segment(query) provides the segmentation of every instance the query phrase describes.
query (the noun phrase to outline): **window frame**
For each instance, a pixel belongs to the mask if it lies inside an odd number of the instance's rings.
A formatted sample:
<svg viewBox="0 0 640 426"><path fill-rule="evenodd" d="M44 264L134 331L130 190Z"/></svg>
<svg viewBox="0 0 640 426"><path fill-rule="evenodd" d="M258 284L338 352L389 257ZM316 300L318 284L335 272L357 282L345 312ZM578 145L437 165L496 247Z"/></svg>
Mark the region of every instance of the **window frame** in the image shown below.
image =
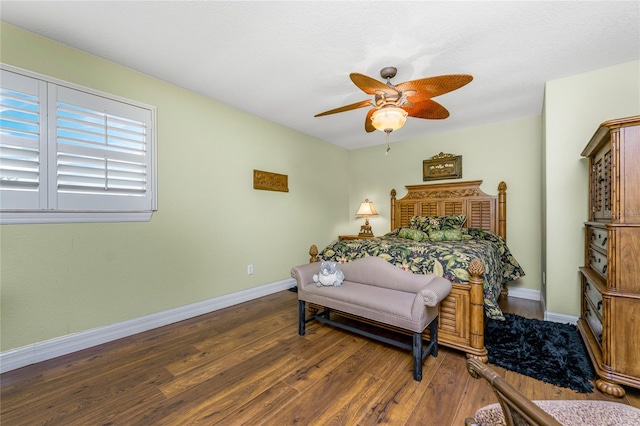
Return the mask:
<svg viewBox="0 0 640 426"><path fill-rule="evenodd" d="M0 205L0 224L59 223L134 222L149 221L154 211L157 211L157 108L154 106L52 77L6 64L0 62L0 69L44 82L48 88L53 87L61 87L66 88L149 111L150 115L149 135L146 143L148 148L144 158L148 160L150 169L146 175L149 180L145 193L150 193L150 210L112 210L52 209L49 201L44 209L4 209ZM47 164L39 174L49 173L45 180L47 184L41 189L45 192L44 197L49 198L49 189L56 185L50 185L48 181L51 177L51 169L56 169L56 158L51 154L56 152L55 145L57 144L56 131L48 124L45 137L45 149L40 148L41 161ZM56 110L51 108L56 105L57 99L44 98L39 101L45 106L40 108L50 117L45 116L40 122L52 123L51 114L55 123ZM47 88L46 93L51 93Z"/></svg>

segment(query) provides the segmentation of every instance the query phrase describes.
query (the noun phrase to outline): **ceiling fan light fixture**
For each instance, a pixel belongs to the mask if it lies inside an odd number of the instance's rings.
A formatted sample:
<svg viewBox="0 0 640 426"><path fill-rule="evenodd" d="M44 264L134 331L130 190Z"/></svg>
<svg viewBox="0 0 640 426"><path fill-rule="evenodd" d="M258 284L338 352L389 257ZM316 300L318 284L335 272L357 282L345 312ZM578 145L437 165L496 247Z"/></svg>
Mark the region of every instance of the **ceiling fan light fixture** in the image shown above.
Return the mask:
<svg viewBox="0 0 640 426"><path fill-rule="evenodd" d="M408 113L404 109L393 106L387 106L377 110L371 115L372 124L376 129L385 132L394 131L401 128L405 124Z"/></svg>

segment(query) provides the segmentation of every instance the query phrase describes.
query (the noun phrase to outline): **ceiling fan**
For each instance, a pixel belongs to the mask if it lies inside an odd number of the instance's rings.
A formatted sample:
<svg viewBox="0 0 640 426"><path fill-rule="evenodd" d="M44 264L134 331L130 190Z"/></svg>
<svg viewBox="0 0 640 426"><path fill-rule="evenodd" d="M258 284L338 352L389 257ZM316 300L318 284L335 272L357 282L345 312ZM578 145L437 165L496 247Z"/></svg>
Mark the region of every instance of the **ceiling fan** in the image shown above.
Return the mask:
<svg viewBox="0 0 640 426"><path fill-rule="evenodd" d="M467 74L455 74L430 77L406 82L394 85L389 81L397 74L397 67L385 67L380 72L381 78L386 79L386 83L359 73L351 73L350 77L353 83L366 93L374 96L373 100L365 100L323 112L315 115L317 117L368 107L373 107L367 113L365 120L365 131L370 132L377 130L384 131L387 135L387 152L389 151L388 138L389 133L402 127L405 123L407 116L425 119L446 119L449 115L449 111L443 106L436 102L432 98L458 89L472 81L473 77Z"/></svg>

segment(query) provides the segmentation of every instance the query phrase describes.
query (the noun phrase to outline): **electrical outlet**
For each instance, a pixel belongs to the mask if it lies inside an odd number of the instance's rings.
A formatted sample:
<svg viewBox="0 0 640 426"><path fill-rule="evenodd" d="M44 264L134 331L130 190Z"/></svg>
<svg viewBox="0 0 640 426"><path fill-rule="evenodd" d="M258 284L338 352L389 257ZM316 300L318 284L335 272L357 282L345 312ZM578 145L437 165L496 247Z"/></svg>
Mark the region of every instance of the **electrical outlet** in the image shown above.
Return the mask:
<svg viewBox="0 0 640 426"><path fill-rule="evenodd" d="M250 263L247 267L247 274L249 275L253 274L254 270L253 269L253 265L251 264Z"/></svg>

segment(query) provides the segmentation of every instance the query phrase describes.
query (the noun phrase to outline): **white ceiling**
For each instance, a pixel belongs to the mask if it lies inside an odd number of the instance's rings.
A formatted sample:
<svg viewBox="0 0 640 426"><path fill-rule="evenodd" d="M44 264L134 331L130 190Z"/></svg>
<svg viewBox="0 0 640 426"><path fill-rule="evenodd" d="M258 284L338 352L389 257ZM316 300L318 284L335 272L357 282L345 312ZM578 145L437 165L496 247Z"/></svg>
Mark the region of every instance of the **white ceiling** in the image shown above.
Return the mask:
<svg viewBox="0 0 640 426"><path fill-rule="evenodd" d="M640 59L640 1L432 1L426 2L378 1L0 1L0 20L201 94L263 118L348 149L383 144L386 138L382 132L364 132L365 108L314 119L316 113L370 98L352 83L348 74L355 71L381 80L379 70L387 65L399 68L394 83L442 74L471 73L475 79L461 89L435 98L452 113L446 121L409 118L405 127L391 134L391 142L437 133L541 114L544 82L634 60Z"/></svg>

